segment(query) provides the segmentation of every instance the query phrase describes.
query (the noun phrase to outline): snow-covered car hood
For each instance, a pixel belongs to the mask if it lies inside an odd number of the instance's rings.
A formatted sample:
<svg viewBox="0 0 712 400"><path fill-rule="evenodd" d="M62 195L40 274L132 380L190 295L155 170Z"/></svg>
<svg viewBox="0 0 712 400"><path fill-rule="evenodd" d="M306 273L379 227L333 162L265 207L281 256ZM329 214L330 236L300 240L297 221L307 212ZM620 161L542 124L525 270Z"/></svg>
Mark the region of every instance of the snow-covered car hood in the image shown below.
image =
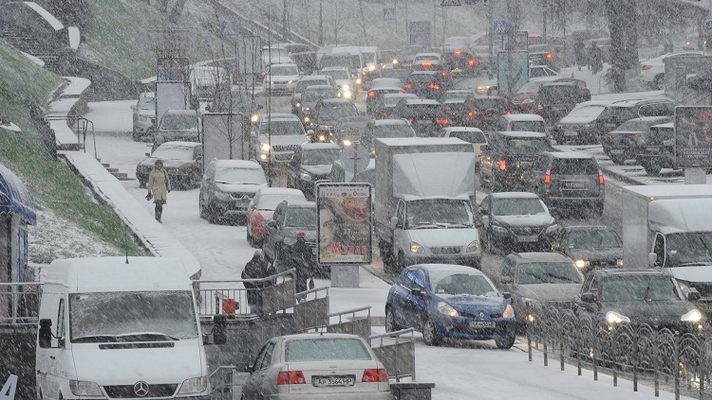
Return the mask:
<svg viewBox="0 0 712 400"><path fill-rule="evenodd" d="M480 311L485 312L485 314L496 313L502 313L507 305L503 297L471 296L473 295L454 295L438 294L437 296L457 310L462 313L466 313L472 315L477 315Z"/></svg>
<svg viewBox="0 0 712 400"><path fill-rule="evenodd" d="M332 167L332 165L304 165L303 164L302 169L312 175L325 175L331 173Z"/></svg>
<svg viewBox="0 0 712 400"><path fill-rule="evenodd" d="M516 288L516 292L523 297L529 298L540 302L555 301L559 302L564 301L574 301L581 288L581 284L560 284L534 284L518 285Z"/></svg>
<svg viewBox="0 0 712 400"><path fill-rule="evenodd" d="M693 266L681 267L667 268L676 279L689 282L708 283L712 283L712 268L708 264L703 266Z"/></svg>
<svg viewBox="0 0 712 400"><path fill-rule="evenodd" d="M623 248L612 248L610 249L599 249L595 250L579 249L567 249L566 254L573 259L580 259L588 261L605 261L610 260L615 261L623 258Z"/></svg>
<svg viewBox="0 0 712 400"><path fill-rule="evenodd" d="M299 79L299 75L272 75L271 80L274 82L286 82L290 81L295 82Z"/></svg>
<svg viewBox="0 0 712 400"><path fill-rule="evenodd" d="M232 193L255 193L259 188L268 186L265 184L259 185L251 184L227 184L217 183L216 185L219 190L223 192Z"/></svg>
<svg viewBox="0 0 712 400"><path fill-rule="evenodd" d="M415 229L407 230L411 240L420 244L425 247L463 247L478 239L478 231L474 228L456 228L444 229Z"/></svg>
<svg viewBox="0 0 712 400"><path fill-rule="evenodd" d="M556 125L582 125L589 124L595 121L597 117L593 116L573 116L569 115L562 118Z"/></svg>
<svg viewBox="0 0 712 400"><path fill-rule="evenodd" d="M271 142L273 146L300 145L306 141L306 136L302 135L272 135ZM257 139L261 143L269 143L269 139L266 135L262 135Z"/></svg>
<svg viewBox="0 0 712 400"><path fill-rule="evenodd" d="M94 343L72 344L72 351L77 379L95 382L101 386L108 385L133 385L139 381L146 381L149 385L156 384L168 384L172 383L181 384L185 379L206 375L207 366L203 365L204 356L201 350L200 339L171 342L172 347L158 348L141 348L99 349L100 344ZM132 343L111 343L112 346L130 345Z"/></svg>
<svg viewBox="0 0 712 400"><path fill-rule="evenodd" d="M546 226L554 224L555 220L551 215L547 214L535 214L533 215L525 215L503 216L496 216L492 222L496 222L502 225L509 226Z"/></svg>
<svg viewBox="0 0 712 400"><path fill-rule="evenodd" d="M354 89L352 83L351 79L348 79L344 80L335 80L336 85L343 89L344 85L348 85L352 90Z"/></svg>

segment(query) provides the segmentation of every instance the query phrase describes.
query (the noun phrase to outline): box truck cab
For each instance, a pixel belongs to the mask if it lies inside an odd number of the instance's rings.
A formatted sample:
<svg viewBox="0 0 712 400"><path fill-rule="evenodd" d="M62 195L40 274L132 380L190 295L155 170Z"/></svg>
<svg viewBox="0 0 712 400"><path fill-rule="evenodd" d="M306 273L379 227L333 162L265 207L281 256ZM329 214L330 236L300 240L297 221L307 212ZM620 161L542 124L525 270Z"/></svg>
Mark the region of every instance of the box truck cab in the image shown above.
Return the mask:
<svg viewBox="0 0 712 400"><path fill-rule="evenodd" d="M39 399L172 398L200 397L209 395L208 367L194 295L188 275L180 260L149 257L109 257L56 260L47 268L39 314L40 320L36 353L37 391Z"/></svg>

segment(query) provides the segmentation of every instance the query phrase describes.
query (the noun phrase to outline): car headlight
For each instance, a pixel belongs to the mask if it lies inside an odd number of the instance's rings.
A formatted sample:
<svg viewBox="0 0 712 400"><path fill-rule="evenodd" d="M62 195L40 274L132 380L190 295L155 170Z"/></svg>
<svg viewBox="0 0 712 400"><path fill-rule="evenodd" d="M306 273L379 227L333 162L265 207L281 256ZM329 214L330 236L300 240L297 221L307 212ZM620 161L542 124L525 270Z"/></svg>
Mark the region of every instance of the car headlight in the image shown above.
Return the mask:
<svg viewBox="0 0 712 400"><path fill-rule="evenodd" d="M410 249L411 253L416 254L422 254L424 251L424 247L418 243L414 242L411 242L410 245Z"/></svg>
<svg viewBox="0 0 712 400"><path fill-rule="evenodd" d="M341 87L341 91L344 92L350 92L351 90L350 85L346 84L342 86Z"/></svg>
<svg viewBox="0 0 712 400"><path fill-rule="evenodd" d="M533 104L534 102L534 100L530 98L529 98L522 100L521 103L524 104Z"/></svg>
<svg viewBox="0 0 712 400"><path fill-rule="evenodd" d="M312 180L312 176L307 172L301 172L300 175L301 179L305 180L306 181L310 181Z"/></svg>
<svg viewBox="0 0 712 400"><path fill-rule="evenodd" d="M590 266L590 262L586 260L580 259L576 259L575 261L575 265L577 269L581 270L586 268Z"/></svg>
<svg viewBox="0 0 712 400"><path fill-rule="evenodd" d="M605 316L606 321L610 324L630 323L630 318L624 315L614 311L608 311Z"/></svg>
<svg viewBox="0 0 712 400"><path fill-rule="evenodd" d="M318 141L320 142L324 142L326 140L326 136L322 134L320 135L318 135Z"/></svg>
<svg viewBox="0 0 712 400"><path fill-rule="evenodd" d="M682 293L685 298L687 298L689 294L690 291L690 287L689 282L678 280L678 283L680 287Z"/></svg>
<svg viewBox="0 0 712 400"><path fill-rule="evenodd" d="M346 99L351 99L352 97L352 92L348 91L344 91L346 92L343 92L343 97Z"/></svg>
<svg viewBox="0 0 712 400"><path fill-rule="evenodd" d="M215 191L215 196L218 200L227 201L231 200L232 198L231 194L226 192L219 191Z"/></svg>
<svg viewBox="0 0 712 400"><path fill-rule="evenodd" d="M375 65L368 65L368 71L372 72L375 71L376 67Z"/></svg>
<svg viewBox="0 0 712 400"><path fill-rule="evenodd" d="M473 241L469 244L468 245L465 250L466 253L471 253L476 252L479 250L480 246L479 240L474 240L476 241Z"/></svg>
<svg viewBox="0 0 712 400"><path fill-rule="evenodd" d="M296 109L297 108L300 108L301 106L301 104L298 100L295 104Z"/></svg>
<svg viewBox="0 0 712 400"><path fill-rule="evenodd" d="M250 118L251 122L254 123L255 123L259 121L259 114L253 114Z"/></svg>
<svg viewBox="0 0 712 400"><path fill-rule="evenodd" d="M617 259L616 262L616 266L620 268L623 268L624 266L624 260L622 259Z"/></svg>
<svg viewBox="0 0 712 400"><path fill-rule="evenodd" d="M305 112L309 112L311 111L310 108L311 107L304 107L303 110Z"/></svg>
<svg viewBox="0 0 712 400"><path fill-rule="evenodd" d="M501 233L508 233L508 229L504 227L497 225L491 225L491 227L494 232Z"/></svg>
<svg viewBox="0 0 712 400"><path fill-rule="evenodd" d="M509 304L507 304L504 311L502 315L502 318L507 319L511 319L515 317L513 307Z"/></svg>
<svg viewBox="0 0 712 400"><path fill-rule="evenodd" d="M265 161L268 159L268 155L266 154L260 154L260 160Z"/></svg>
<svg viewBox="0 0 712 400"><path fill-rule="evenodd" d="M355 82L357 85L361 85L362 84L362 80L359 76L359 78L357 78Z"/></svg>
<svg viewBox="0 0 712 400"><path fill-rule="evenodd" d="M291 85L294 81L292 80L290 80L286 83L289 84Z"/></svg>
<svg viewBox="0 0 712 400"><path fill-rule="evenodd" d="M703 314L697 309L693 309L688 312L682 315L680 319L683 322L699 322L703 319Z"/></svg>
<svg viewBox="0 0 712 400"><path fill-rule="evenodd" d="M437 305L437 310L441 313L450 317L457 317L460 315L458 311L448 304L444 302L439 302Z"/></svg>
<svg viewBox="0 0 712 400"><path fill-rule="evenodd" d="M72 393L77 396L93 396L91 397L99 396L103 397L103 393L97 383L89 381L74 380L70 380L69 385Z"/></svg>
<svg viewBox="0 0 712 400"><path fill-rule="evenodd" d="M260 145L260 149L264 152L269 152L271 150L271 146L267 143L264 143Z"/></svg>
<svg viewBox="0 0 712 400"><path fill-rule="evenodd" d="M205 375L200 377L198 377L187 379L183 382L179 391L178 394L194 394L201 393L207 390L208 383L208 379Z"/></svg>
<svg viewBox="0 0 712 400"><path fill-rule="evenodd" d="M309 116L305 116L304 119L304 123L309 123L311 121Z"/></svg>
<svg viewBox="0 0 712 400"><path fill-rule="evenodd" d="M352 143L349 139L345 139L344 141L343 139L343 145L346 147L348 147L352 145Z"/></svg>

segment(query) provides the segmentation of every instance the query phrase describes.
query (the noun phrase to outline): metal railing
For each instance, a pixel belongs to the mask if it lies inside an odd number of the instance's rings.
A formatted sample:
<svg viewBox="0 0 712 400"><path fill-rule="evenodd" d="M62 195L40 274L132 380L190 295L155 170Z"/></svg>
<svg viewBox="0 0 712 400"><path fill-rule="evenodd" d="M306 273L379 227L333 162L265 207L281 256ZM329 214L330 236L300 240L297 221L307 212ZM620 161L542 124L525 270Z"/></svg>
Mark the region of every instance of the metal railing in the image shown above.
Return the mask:
<svg viewBox="0 0 712 400"><path fill-rule="evenodd" d="M24 325L36 325L38 321L38 315L42 284L37 282L11 282L9 283L0 283L0 324L10 324L15 326Z"/></svg>
<svg viewBox="0 0 712 400"><path fill-rule="evenodd" d="M383 363L391 378L395 378L398 383L402 377L411 377L412 381L416 381L415 360L415 352L414 327L402 330L396 331L383 334L373 335L368 338L369 343L379 360ZM374 341L378 341L378 346L374 346Z"/></svg>
<svg viewBox="0 0 712 400"><path fill-rule="evenodd" d="M329 287L321 287L304 291L296 294L297 299L297 303L294 308L296 324L298 331L304 332L327 325L329 321L328 313L329 309Z"/></svg>
<svg viewBox="0 0 712 400"><path fill-rule="evenodd" d="M61 116L57 115L51 115L46 117L46 120L51 121L59 121L63 120L67 121L67 125L77 134L77 146L86 153L87 134L90 130L92 138L94 155L97 160L99 158L97 150L95 130L93 121L90 120L82 116L74 115Z"/></svg>
<svg viewBox="0 0 712 400"><path fill-rule="evenodd" d="M357 335L367 340L370 336L372 323L371 318L371 306L357 308L328 314L327 316L330 322L326 328L327 332L336 333L345 333ZM334 324L330 323L334 318L337 322ZM367 315L356 315L364 313Z"/></svg>
<svg viewBox="0 0 712 400"><path fill-rule="evenodd" d="M244 384L244 379L236 379L236 377L242 377L246 379L249 373L239 371L238 367L233 365L226 365L224 366L220 366L210 373L209 378L208 377L211 386L210 399L229 400L236 398L236 389L239 388L240 393Z"/></svg>

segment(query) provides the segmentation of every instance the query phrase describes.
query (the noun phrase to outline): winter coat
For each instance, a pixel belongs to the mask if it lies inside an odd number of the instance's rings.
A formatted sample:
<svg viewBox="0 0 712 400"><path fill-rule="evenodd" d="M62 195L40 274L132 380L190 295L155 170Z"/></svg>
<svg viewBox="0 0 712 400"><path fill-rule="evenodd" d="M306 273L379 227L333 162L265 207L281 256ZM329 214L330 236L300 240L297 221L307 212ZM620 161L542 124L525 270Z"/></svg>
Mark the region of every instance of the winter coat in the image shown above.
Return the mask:
<svg viewBox="0 0 712 400"><path fill-rule="evenodd" d="M147 185L149 192L152 196L155 202L160 201L164 203L167 201L167 194L171 189L171 184L168 175L164 169L159 170L154 168L149 175L148 185Z"/></svg>

